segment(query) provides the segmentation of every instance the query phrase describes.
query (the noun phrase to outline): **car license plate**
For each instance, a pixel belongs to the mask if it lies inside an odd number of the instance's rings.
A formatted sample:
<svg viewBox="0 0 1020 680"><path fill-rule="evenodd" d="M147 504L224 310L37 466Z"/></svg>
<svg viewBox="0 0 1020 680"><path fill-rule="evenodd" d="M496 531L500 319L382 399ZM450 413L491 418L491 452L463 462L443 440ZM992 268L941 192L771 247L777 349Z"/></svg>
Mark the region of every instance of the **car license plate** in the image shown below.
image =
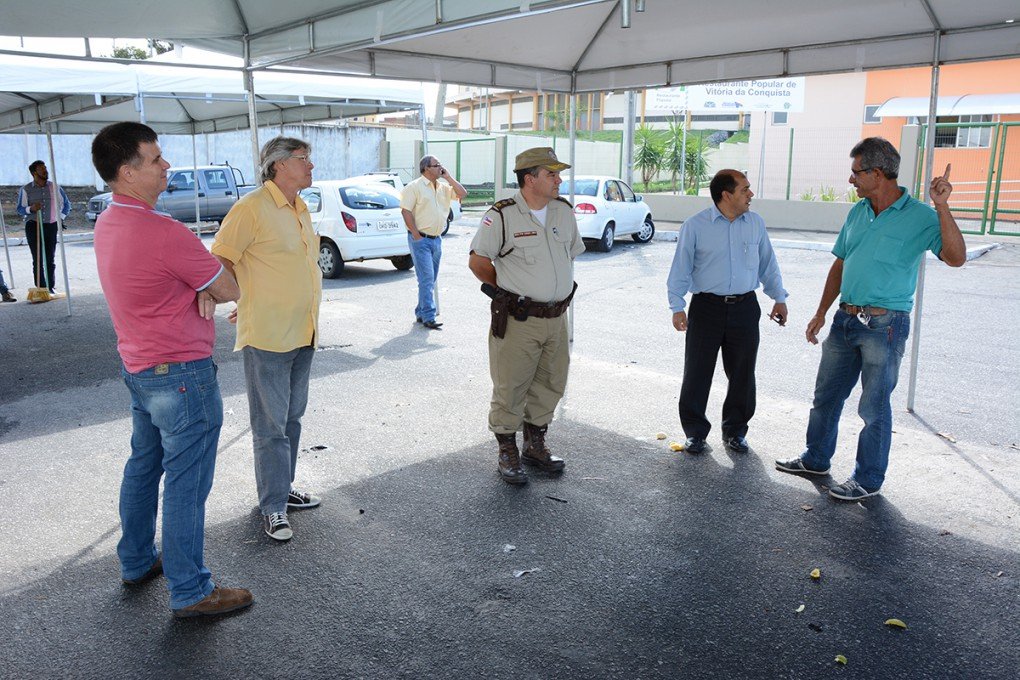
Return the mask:
<svg viewBox="0 0 1020 680"><path fill-rule="evenodd" d="M377 223L377 228L380 230L394 230L399 228L399 223L395 221L381 221Z"/></svg>

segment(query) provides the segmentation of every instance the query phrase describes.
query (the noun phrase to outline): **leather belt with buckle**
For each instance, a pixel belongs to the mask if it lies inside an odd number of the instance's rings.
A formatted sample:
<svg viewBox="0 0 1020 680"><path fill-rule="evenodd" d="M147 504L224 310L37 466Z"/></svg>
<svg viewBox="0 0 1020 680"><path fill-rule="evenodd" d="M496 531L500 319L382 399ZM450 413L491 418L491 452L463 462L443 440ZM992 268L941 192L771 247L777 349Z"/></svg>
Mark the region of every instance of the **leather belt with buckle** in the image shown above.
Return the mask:
<svg viewBox="0 0 1020 680"><path fill-rule="evenodd" d="M754 291L750 291L742 294L724 295L720 295L704 292L697 294L699 295L708 297L710 299L720 301L726 304L734 304L754 295Z"/></svg>
<svg viewBox="0 0 1020 680"><path fill-rule="evenodd" d="M887 313L887 309L867 305L861 306L844 303L840 303L838 308L849 314L854 315L865 314L869 316L881 316Z"/></svg>

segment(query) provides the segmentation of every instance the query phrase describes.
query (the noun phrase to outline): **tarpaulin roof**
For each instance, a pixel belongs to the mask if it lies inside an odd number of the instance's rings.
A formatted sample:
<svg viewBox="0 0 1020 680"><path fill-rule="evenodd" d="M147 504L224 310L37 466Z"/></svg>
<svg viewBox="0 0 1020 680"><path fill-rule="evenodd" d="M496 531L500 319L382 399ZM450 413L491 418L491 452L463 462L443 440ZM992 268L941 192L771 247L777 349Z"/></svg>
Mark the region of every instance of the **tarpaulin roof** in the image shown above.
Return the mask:
<svg viewBox="0 0 1020 680"><path fill-rule="evenodd" d="M958 0L856 0L852 4L830 0L733 0L719 7L667 0L548 0L542 3L517 0L293 0L281 4L256 0L175 0L171 3L140 3L130 0L69 4L62 0L34 0L29 3L6 3L0 11L0 26L13 35L165 38L241 56L246 40L253 66L289 65L360 75L557 91L595 91L931 64L935 32L941 31L941 61L950 62L1000 58L1020 54L1020 4L1015 0L985 0L965 3ZM629 16L630 28L622 28L624 14Z"/></svg>

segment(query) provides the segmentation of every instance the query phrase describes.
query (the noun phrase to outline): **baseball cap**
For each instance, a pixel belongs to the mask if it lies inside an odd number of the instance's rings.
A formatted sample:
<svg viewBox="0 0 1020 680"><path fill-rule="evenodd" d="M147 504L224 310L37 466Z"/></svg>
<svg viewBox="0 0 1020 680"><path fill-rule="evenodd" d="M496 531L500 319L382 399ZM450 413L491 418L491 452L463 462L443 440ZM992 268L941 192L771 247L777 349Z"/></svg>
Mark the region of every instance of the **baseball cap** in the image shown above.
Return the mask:
<svg viewBox="0 0 1020 680"><path fill-rule="evenodd" d="M515 172L526 169L537 167L544 167L551 171L559 171L570 168L570 165L559 161L553 148L549 147L535 147L524 151L516 156L514 170Z"/></svg>

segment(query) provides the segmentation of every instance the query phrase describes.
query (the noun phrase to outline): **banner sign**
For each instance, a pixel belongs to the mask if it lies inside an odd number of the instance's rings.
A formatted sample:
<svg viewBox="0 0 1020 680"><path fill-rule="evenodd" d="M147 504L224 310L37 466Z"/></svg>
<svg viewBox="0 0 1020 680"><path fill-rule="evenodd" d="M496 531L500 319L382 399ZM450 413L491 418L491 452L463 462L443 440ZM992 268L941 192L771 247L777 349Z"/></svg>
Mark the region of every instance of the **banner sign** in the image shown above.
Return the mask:
<svg viewBox="0 0 1020 680"><path fill-rule="evenodd" d="M773 111L802 112L804 107L805 78L800 77L764 80L749 80L647 90L646 110L669 111L689 110L701 113L735 113L755 111Z"/></svg>

